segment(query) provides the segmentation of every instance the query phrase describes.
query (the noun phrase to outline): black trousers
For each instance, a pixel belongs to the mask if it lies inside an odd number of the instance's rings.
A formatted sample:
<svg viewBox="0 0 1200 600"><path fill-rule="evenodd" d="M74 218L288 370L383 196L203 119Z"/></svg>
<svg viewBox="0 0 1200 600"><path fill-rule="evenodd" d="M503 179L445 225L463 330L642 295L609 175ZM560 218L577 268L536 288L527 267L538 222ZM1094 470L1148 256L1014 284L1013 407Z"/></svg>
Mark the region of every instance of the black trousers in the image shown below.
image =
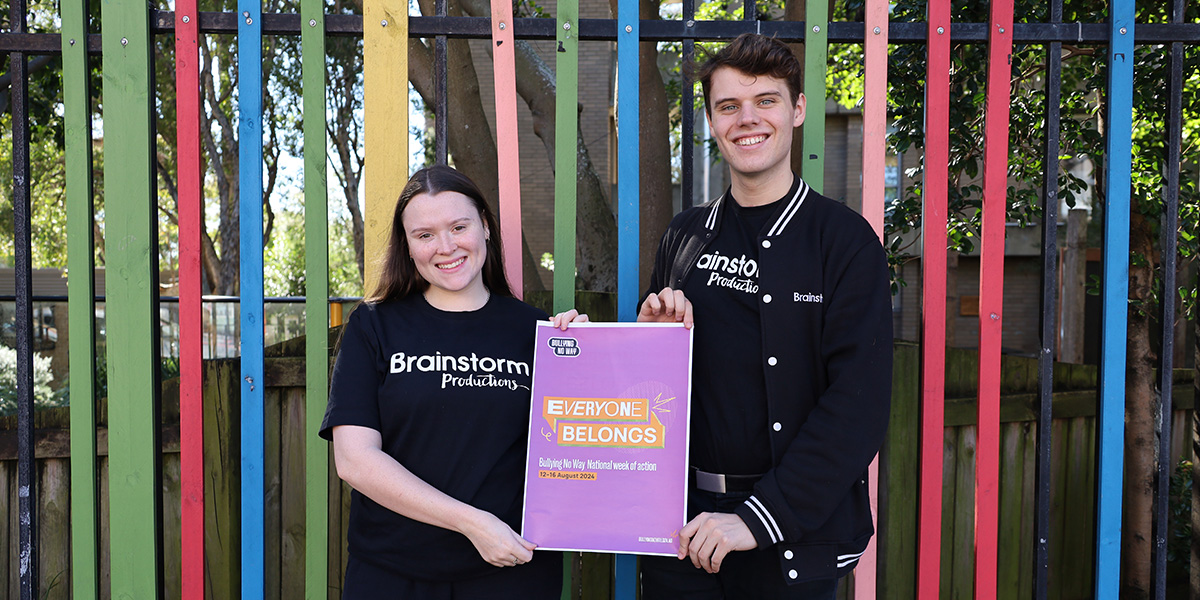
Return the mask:
<svg viewBox="0 0 1200 600"><path fill-rule="evenodd" d="M730 552L723 561L720 570L714 575L695 567L688 557L682 560L672 557L646 556L641 559L642 600L834 600L839 580L833 579L806 582L789 585L782 571L778 554L772 549L755 549L750 551ZM700 491L693 488L689 491L689 519L702 512L720 512L731 513L750 496L750 492L734 492L722 494Z"/></svg>
<svg viewBox="0 0 1200 600"><path fill-rule="evenodd" d="M560 599L562 587L563 559L561 552L535 551L533 559L528 563L514 567L496 569L492 574L458 581L433 581L410 579L350 556L348 560L342 596L343 600L554 600Z"/></svg>

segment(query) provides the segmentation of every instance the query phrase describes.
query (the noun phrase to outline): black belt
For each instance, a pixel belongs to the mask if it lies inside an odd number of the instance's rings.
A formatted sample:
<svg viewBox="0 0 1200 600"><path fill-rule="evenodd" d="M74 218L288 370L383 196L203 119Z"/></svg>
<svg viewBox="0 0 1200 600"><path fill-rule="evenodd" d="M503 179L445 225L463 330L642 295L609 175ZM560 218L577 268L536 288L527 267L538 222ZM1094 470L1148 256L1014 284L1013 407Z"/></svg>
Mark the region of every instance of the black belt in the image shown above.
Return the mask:
<svg viewBox="0 0 1200 600"><path fill-rule="evenodd" d="M699 490L715 493L742 492L753 491L754 485L762 478L764 474L748 475L737 475L710 473L691 466L690 473L691 482Z"/></svg>

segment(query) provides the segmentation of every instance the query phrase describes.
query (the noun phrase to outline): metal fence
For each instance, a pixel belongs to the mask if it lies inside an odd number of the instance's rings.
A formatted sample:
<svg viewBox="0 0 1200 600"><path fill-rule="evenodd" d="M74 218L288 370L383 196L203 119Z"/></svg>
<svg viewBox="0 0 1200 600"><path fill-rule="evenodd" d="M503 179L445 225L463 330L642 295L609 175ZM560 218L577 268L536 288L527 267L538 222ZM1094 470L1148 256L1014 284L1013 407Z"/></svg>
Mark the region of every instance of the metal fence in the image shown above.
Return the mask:
<svg viewBox="0 0 1200 600"><path fill-rule="evenodd" d="M337 35L364 37L366 150L373 160L365 184L367 222L386 224L392 196L407 177L406 97L407 40L435 37L439 80L445 82L447 37L494 39L496 112L500 153L500 212L506 249L520 250L519 182L513 162L516 102L512 39L556 40L557 111L554 306L574 305L575 144L580 40L616 41L619 90L637 90L638 42L677 41L691 54L696 40L723 40L751 30L804 44L808 106L824 107L828 43L863 44L865 60L863 111L863 213L882 235L888 44L924 44L927 56L924 215L920 498L941 498L944 424L946 247L949 76L952 43L985 44L989 47L979 327L975 596L994 597L997 577L1001 341L1010 59L1014 43L1043 45L1046 53L1046 164L1057 166L1062 44L1081 43L1107 47L1105 200L1102 365L1100 378L1095 567L1095 597L1117 598L1120 555L1132 121L1134 45L1161 44L1168 67L1169 160L1165 163L1166 230L1178 228L1183 46L1200 42L1200 23L1183 23L1184 1L1174 0L1171 23L1135 23L1134 0L1113 0L1106 23L1062 23L1062 0L1053 0L1046 23L1014 23L1013 0L993 0L987 23L951 23L950 0L930 0L926 22L889 23L888 1L866 0L863 22L828 22L828 0L806 0L804 21L764 21L751 9L743 21L695 21L695 1L685 0L680 20L640 20L635 0L619 0L615 19L580 19L577 0L559 0L554 19L513 18L509 0L494 0L492 17L412 16L399 0L367 0L363 16L326 15L319 0L301 0L299 14L263 14L259 2L240 0L236 13L199 13L196 0L177 0L174 12L154 10L141 0L105 1L99 15L88 15L84 0L61 1L60 33L28 33L26 0L10 0L9 30L0 32L0 49L10 57L18 379L20 597L31 600L39 595L32 382L33 308L27 60L38 55L62 55L66 142L68 243L69 293L72 363L94 364L92 137L88 56L102 57L106 209L106 319L108 358L109 487L112 554L111 597L153 598L160 594L161 551L158 512L156 381L158 348L153 153L153 36L175 36L179 174L182 580L184 598L204 597L201 369L200 229L202 222L198 76L200 32L237 35L239 64L261 64L263 35L299 35L302 41L306 224L307 330L319 330L328 322L324 40ZM245 68L239 77L241 438L241 579L244 598L263 596L263 349L261 71ZM307 387L306 596L326 595L327 446L314 435L326 403L328 346L324 336L308 336ZM86 435L71 435L72 592L76 597L98 597L96 439ZM1047 597L1052 364L1057 328L1053 309L1042 314L1038 418L1035 577L1030 597ZM618 318L631 321L638 294L638 137L621 134L618 144ZM939 594L941 503L920 503L916 597L931 598ZM1045 173L1042 306L1056 305L1057 172ZM825 158L824 114L811 110L804 129L801 175L819 191ZM72 381L71 428L75 433L96 431L90 381ZM1165 303L1160 414L1171 414L1173 304ZM638 93L620 93L616 111L618 132L638 132ZM435 107L437 158L446 161L446 92L443 85ZM617 597L634 598L633 558L617 558ZM856 575L855 596L875 596L874 562L866 559ZM686 205L693 198L691 144L682 144L682 196ZM1164 290L1175 290L1174 236L1164 236ZM1156 542L1156 594L1162 597L1165 578L1163 527ZM1167 461L1160 461L1157 519L1165 524ZM380 252L385 226L367 226L367 256ZM507 259L510 281L522 281L519 256ZM685 109L682 139L691 139L695 122ZM1162 457L1172 436L1169 419L1162 422ZM684 79L682 105L690 107L692 86ZM89 19L103 25L103 35L88 32Z"/></svg>

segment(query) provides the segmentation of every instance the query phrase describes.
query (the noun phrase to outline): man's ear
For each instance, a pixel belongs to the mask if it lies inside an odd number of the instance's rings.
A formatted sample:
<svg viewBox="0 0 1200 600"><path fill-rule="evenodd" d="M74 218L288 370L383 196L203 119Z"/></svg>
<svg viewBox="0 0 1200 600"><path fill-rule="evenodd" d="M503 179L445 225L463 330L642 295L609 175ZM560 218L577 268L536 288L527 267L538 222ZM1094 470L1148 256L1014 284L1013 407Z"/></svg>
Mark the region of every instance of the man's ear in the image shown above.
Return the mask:
<svg viewBox="0 0 1200 600"><path fill-rule="evenodd" d="M806 113L806 99L803 93L799 93L797 97L794 116L794 127L798 127L802 125L804 121Z"/></svg>

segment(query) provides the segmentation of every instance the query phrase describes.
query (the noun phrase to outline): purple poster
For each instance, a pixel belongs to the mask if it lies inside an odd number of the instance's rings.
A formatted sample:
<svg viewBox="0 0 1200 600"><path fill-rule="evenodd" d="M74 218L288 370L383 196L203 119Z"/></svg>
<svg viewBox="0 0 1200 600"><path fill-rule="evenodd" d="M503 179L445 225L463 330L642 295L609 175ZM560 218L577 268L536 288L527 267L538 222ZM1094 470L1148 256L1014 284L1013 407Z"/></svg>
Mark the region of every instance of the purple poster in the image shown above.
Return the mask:
<svg viewBox="0 0 1200 600"><path fill-rule="evenodd" d="M677 324L594 323L572 325L565 333L547 323L539 323L536 342L522 535L542 549L666 555L675 556L679 531L686 522L686 509L692 332Z"/></svg>

